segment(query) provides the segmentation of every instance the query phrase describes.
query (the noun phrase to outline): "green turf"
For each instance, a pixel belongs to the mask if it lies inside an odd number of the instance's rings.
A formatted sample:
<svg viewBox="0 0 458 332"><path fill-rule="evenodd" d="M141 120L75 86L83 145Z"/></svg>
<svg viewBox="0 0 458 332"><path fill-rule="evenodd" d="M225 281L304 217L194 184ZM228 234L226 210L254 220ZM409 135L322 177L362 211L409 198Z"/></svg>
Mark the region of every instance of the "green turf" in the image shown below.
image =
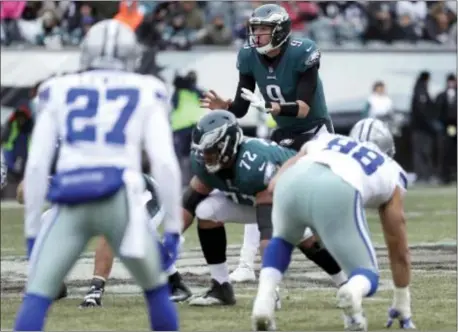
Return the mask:
<svg viewBox="0 0 458 332"><path fill-rule="evenodd" d="M67 299L58 303L51 311L47 328L53 330L148 330L148 325L143 300L140 296L126 296L107 294L105 298L105 308L93 310L76 309L80 299ZM420 188L409 191L405 202L410 244L443 242L456 243L456 188ZM436 271L414 271L411 287L414 319L420 330L457 330L456 321L457 316L456 295L456 273L441 268ZM330 330L337 331L342 329L340 313L334 306L334 290L303 289L297 290L283 291L283 309L277 313L277 324L280 330ZM213 331L246 330L250 329L250 315L254 292L238 285L235 290L239 300L235 307L195 308L183 304L179 305L180 319L182 330L193 331ZM2 209L1 214L1 256L24 255L22 209ZM365 307L369 320L370 330L381 330L385 321L386 311L391 301L391 291L381 291L372 299L365 300ZM1 330L10 329L20 300L18 295L11 294L7 296L1 295ZM383 244L383 238L380 225L374 213L369 211L369 222L375 244ZM244 229L239 225L227 225L228 243L240 245ZM185 248L193 248L199 246L195 229L192 226L186 234ZM389 277L389 273L384 271L384 278Z"/></svg>

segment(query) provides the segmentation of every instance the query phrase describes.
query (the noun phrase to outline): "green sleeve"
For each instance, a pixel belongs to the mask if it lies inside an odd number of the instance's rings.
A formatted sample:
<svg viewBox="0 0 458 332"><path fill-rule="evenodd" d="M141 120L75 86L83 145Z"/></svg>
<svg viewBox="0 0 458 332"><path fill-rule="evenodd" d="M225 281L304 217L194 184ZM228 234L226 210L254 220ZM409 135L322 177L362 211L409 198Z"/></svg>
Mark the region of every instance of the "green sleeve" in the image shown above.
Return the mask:
<svg viewBox="0 0 458 332"><path fill-rule="evenodd" d="M321 57L321 53L317 46L315 42L311 41L305 43L298 47L301 54L300 55L298 61L298 65L297 70L300 72L304 72L315 65L319 64Z"/></svg>
<svg viewBox="0 0 458 332"><path fill-rule="evenodd" d="M237 58L237 68L241 75L242 74L250 74L252 73L250 59L251 48L248 44L244 44L240 50L239 51Z"/></svg>

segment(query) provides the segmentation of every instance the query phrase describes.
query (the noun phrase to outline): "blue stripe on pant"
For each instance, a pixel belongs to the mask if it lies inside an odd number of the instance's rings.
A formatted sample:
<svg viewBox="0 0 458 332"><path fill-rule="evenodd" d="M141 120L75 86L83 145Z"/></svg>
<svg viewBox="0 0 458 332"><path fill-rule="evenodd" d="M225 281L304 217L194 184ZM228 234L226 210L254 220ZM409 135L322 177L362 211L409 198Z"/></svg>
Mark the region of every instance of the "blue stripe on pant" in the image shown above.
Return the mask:
<svg viewBox="0 0 458 332"><path fill-rule="evenodd" d="M354 202L354 211L355 221L356 227L361 238L367 250L373 266L378 271L378 267L377 260L375 250L372 244L365 215L364 208L362 204L361 196L359 192L356 192Z"/></svg>

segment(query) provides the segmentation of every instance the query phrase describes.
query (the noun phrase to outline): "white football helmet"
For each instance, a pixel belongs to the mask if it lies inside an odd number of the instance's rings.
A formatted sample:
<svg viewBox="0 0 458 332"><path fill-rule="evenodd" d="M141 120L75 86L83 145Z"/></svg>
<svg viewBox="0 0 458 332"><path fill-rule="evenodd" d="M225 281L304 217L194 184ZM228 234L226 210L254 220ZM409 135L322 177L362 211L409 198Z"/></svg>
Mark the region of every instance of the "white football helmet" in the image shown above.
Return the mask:
<svg viewBox="0 0 458 332"><path fill-rule="evenodd" d="M82 70L93 69L107 69L133 71L137 68L141 57L141 46L137 41L134 31L127 25L117 20L109 19L100 22L91 27L82 42L81 47L81 53L80 64Z"/></svg>
<svg viewBox="0 0 458 332"><path fill-rule="evenodd" d="M377 119L371 118L367 118L357 122L353 127L350 132L349 136L354 139L361 142L370 142L374 144L383 152L392 158L395 154L395 146L393 137L390 131L386 125L381 121Z"/></svg>

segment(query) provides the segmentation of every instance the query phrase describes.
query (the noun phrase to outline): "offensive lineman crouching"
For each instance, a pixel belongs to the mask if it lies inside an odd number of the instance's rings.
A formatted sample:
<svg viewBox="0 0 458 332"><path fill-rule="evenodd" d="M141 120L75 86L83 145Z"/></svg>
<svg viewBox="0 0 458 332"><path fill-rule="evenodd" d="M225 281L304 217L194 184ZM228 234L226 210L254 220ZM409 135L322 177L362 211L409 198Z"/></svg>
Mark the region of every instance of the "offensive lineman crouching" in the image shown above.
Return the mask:
<svg viewBox="0 0 458 332"><path fill-rule="evenodd" d="M235 304L235 296L230 282L226 260L226 236L224 222L232 222L257 225L260 233L261 249L265 247L272 234L271 212L272 208L272 196L267 190L269 180L286 160L295 155L296 151L281 146L274 142L255 138L244 138L243 133L234 115L225 110L216 110L205 115L198 123L193 134L193 151L191 162L194 175L184 196L183 208L185 227L190 225L195 216L198 220L198 234L204 256L209 266L213 285L205 294L191 299L189 304L205 306L221 304L228 305ZM316 241L311 231L308 229L303 232L299 249L305 253L315 248ZM331 276L337 285L345 281L346 277L341 275L340 267L334 262L333 268L339 273Z"/></svg>

